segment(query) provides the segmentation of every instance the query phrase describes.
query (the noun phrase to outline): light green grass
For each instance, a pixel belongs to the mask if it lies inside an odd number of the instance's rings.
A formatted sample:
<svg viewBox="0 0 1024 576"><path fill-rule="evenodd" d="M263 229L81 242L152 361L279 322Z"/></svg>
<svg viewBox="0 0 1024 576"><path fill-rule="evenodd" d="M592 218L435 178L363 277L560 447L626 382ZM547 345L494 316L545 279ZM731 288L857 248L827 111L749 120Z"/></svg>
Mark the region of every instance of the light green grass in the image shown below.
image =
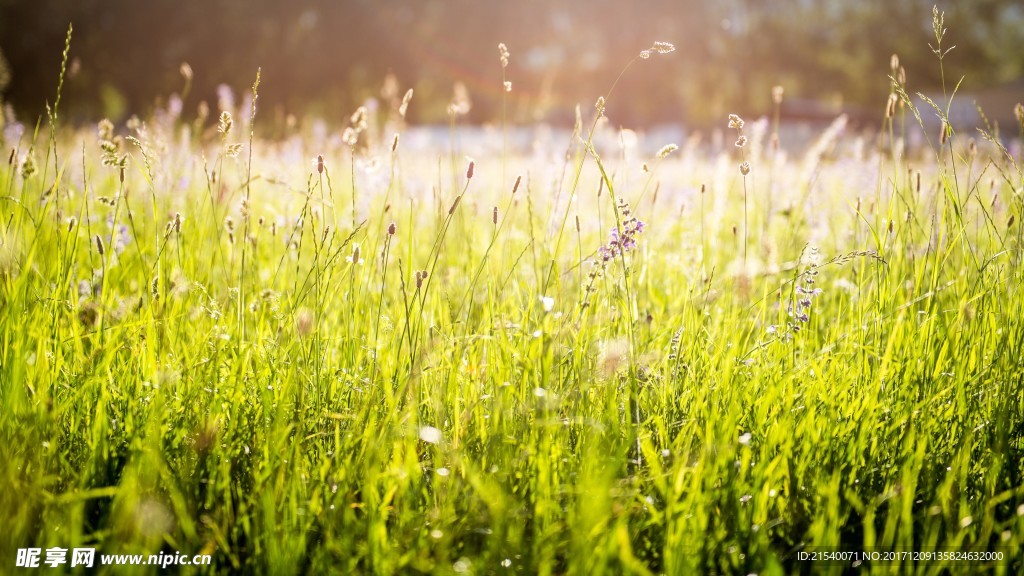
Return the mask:
<svg viewBox="0 0 1024 576"><path fill-rule="evenodd" d="M570 146L565 164L519 155L460 150L392 151L387 129L352 163L348 145L317 144L305 134L283 142L255 141L237 158L225 157L228 143L249 141L248 109L228 136L183 130L193 122L153 118L121 150L129 155L123 186L117 169L102 165L93 130L58 129L47 148L44 126L34 141L41 173L22 179L16 163L0 169L3 243L0 259L0 573L13 569L16 548L95 546L103 553L211 553L216 573L644 574L842 572L843 565L799 564L796 552L815 546L914 550L930 547L1006 552L1008 560L984 569L994 574L1020 574L1024 539L1024 304L1020 283L1021 172L993 145L970 157L964 135L911 162L872 147L858 160L844 137L833 156L786 161L748 143L751 172L745 183L733 158L687 147L662 161L599 145L616 134L595 119L598 160L585 152L588 132L550 152L556 159ZM636 248L588 280L609 228L623 221L612 198L623 198L647 227ZM865 567L871 573L942 573L982 568L908 563ZM799 287L820 288L805 323L786 315ZM474 178L466 178L463 153L475 154Z"/></svg>

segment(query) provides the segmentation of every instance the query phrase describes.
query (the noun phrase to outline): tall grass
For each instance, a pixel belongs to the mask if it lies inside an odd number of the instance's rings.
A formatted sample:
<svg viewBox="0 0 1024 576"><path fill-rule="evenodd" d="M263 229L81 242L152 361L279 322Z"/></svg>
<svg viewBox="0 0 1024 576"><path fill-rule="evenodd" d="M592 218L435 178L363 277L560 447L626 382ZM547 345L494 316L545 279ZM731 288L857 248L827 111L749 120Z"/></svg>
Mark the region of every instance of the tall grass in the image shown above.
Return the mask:
<svg viewBox="0 0 1024 576"><path fill-rule="evenodd" d="M1024 539L1024 305L1020 282L1021 166L994 136L968 154L961 139L949 138L918 159L871 149L864 159L842 152L853 137L832 134L836 160L818 151L804 163L740 151L754 169L770 161L772 197L756 263L748 261L731 224L748 217L745 181L737 182L736 160L696 148L652 160L662 192L641 205L634 165L614 160L614 132L600 117L626 105L608 91L586 135L577 131L562 165L505 149L501 159L462 149L476 159L446 187L438 166L445 147L406 153L396 139L311 147L312 137L279 142L249 138L244 163L223 132L164 111L118 131L138 144L110 167L92 130L56 126L47 149L57 172L24 170L38 137L7 143L15 152L0 172L4 215L0 259L0 494L0 561L12 566L16 548L96 546L103 553L156 554L159 550L214 554L210 572L647 574L845 572L850 566L800 563L796 553L815 547L1004 551L1007 560L993 564L873 565L871 573L963 571L1020 574ZM576 214L577 248L563 251L561 240L571 211ZM918 119L928 111L897 82L893 90ZM352 177L332 188L329 167L348 165ZM352 198L352 222L339 220L335 198ZM134 209L140 191L151 191L152 211ZM569 161L575 161L567 192L556 190ZM388 158L390 173L370 166L371 157ZM877 185L874 203L853 204ZM449 159L457 156L453 113ZM912 160L919 179L900 178ZM511 189L505 173L527 175ZM254 84L249 130L257 111Z"/></svg>

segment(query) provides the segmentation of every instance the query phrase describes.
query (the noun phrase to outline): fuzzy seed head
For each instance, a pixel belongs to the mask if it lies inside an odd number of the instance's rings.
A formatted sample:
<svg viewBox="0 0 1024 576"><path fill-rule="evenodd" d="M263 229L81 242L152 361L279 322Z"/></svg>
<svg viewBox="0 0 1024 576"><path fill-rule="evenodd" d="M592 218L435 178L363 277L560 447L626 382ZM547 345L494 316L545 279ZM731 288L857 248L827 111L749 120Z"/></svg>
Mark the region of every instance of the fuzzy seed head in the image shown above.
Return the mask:
<svg viewBox="0 0 1024 576"><path fill-rule="evenodd" d="M318 174L323 174L324 168L324 160L322 155L318 155L317 160L317 168Z"/></svg>
<svg viewBox="0 0 1024 576"><path fill-rule="evenodd" d="M102 257L105 253L105 248L104 243L102 239L99 234L94 235L94 240L97 252Z"/></svg>
<svg viewBox="0 0 1024 576"><path fill-rule="evenodd" d="M503 43L499 43L498 46L500 60L503 68L507 68L509 61L509 57L510 55L506 45Z"/></svg>
<svg viewBox="0 0 1024 576"><path fill-rule="evenodd" d="M408 109L409 104L413 96L414 91L411 88L406 91L399 108L399 112L400 116L404 118Z"/></svg>
<svg viewBox="0 0 1024 576"><path fill-rule="evenodd" d="M493 207L492 220L492 224L497 225L499 212L497 205Z"/></svg>
<svg viewBox="0 0 1024 576"><path fill-rule="evenodd" d="M512 88L512 84L511 81L506 81L503 83L505 92L511 92Z"/></svg>
<svg viewBox="0 0 1024 576"><path fill-rule="evenodd" d="M512 190L512 194L514 195L517 191L520 185L522 177L519 175L517 177Z"/></svg>
<svg viewBox="0 0 1024 576"><path fill-rule="evenodd" d="M97 128L97 136L101 143L104 141L112 141L114 136L114 125L110 120L105 118L98 123Z"/></svg>
<svg viewBox="0 0 1024 576"><path fill-rule="evenodd" d="M775 85L772 90L772 100L775 105L779 105L782 103L784 92L784 88L780 85Z"/></svg>
<svg viewBox="0 0 1024 576"><path fill-rule="evenodd" d="M744 125L744 120L735 114L730 114L728 118L729 122L728 127L734 129L742 129Z"/></svg>
<svg viewBox="0 0 1024 576"><path fill-rule="evenodd" d="M189 83L193 78L193 71L190 65L186 62L182 62L180 66L179 71L182 77Z"/></svg>
<svg viewBox="0 0 1024 576"><path fill-rule="evenodd" d="M233 120L230 112L225 110L221 112L218 123L218 132L225 137L229 134L233 126Z"/></svg>
<svg viewBox="0 0 1024 576"><path fill-rule="evenodd" d="M899 68L900 64L898 55L894 53L890 58L890 67L893 73L896 73Z"/></svg>
<svg viewBox="0 0 1024 576"><path fill-rule="evenodd" d="M35 175L38 171L35 157L32 149L30 148L29 152L27 153L22 161L20 168L20 172L23 179L28 179Z"/></svg>
<svg viewBox="0 0 1024 576"><path fill-rule="evenodd" d="M657 53L662 54L666 54L675 51L675 47L672 43L657 41L655 41L650 50Z"/></svg>
<svg viewBox="0 0 1024 576"><path fill-rule="evenodd" d="M744 148L747 143L747 137L742 135L736 140L735 145L738 148Z"/></svg>
<svg viewBox="0 0 1024 576"><path fill-rule="evenodd" d="M389 236L394 236L397 230L396 224L395 222L391 222L388 227L387 232Z"/></svg>
<svg viewBox="0 0 1024 576"><path fill-rule="evenodd" d="M669 144L662 147L657 154L657 158L660 160L665 158L674 152L678 150L678 146L675 144Z"/></svg>
<svg viewBox="0 0 1024 576"><path fill-rule="evenodd" d="M471 160L469 163L466 174L466 178L468 179L472 179L474 174L475 162Z"/></svg>
<svg viewBox="0 0 1024 576"><path fill-rule="evenodd" d="M749 174L750 170L750 166L748 162L745 161L740 164L739 169L741 173L741 174L745 176Z"/></svg>

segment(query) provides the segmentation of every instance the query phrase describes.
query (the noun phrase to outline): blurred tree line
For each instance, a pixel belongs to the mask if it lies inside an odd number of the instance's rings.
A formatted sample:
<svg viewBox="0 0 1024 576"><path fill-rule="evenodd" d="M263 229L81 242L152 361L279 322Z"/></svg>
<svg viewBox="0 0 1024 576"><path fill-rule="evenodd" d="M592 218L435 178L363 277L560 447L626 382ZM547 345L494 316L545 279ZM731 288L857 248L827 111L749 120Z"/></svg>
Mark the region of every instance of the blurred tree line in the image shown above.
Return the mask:
<svg viewBox="0 0 1024 576"><path fill-rule="evenodd" d="M519 123L541 119L570 122L577 102L589 111L596 97L605 93L626 62L656 40L675 43L677 52L637 62L618 83L607 111L616 123L635 126L662 122L719 123L729 111L756 115L771 107L771 86L783 85L787 98L842 101L882 111L887 96L890 54L898 53L912 92L936 89L940 82L938 62L930 50L932 0L859 0L723 0L715 3L696 0L519 0L342 0L0 0L0 91L21 118L36 118L54 96L67 23L74 25L64 118L87 120L147 112L161 98L185 89L180 65L186 61L194 72L184 114L192 115L200 99L216 105L216 88L223 83L244 94L262 66L261 104L280 115L312 113L332 119L344 118L369 97L378 97L389 73L397 80L399 95L411 86L417 92L408 115L413 122L444 122L454 82L464 82L473 104L467 119L479 122L500 118L503 89L497 44L504 41L511 52L508 118ZM996 85L1024 77L1024 8L1018 0L962 0L940 2L949 32L944 43L957 46L946 59L946 82L952 86L965 74L964 89Z"/></svg>

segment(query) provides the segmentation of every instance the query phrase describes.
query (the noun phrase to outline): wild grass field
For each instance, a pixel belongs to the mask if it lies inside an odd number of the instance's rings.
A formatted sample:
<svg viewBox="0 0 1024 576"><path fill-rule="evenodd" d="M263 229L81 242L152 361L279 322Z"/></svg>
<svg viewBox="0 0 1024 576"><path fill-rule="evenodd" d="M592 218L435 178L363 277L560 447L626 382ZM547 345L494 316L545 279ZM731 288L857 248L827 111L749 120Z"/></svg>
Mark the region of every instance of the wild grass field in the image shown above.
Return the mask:
<svg viewBox="0 0 1024 576"><path fill-rule="evenodd" d="M610 91L580 108L572 135L540 130L528 148L510 142L500 117L482 139L468 139L454 100L449 131L420 131L403 121L414 94L324 130L303 119L282 138L260 137L259 74L250 90L198 115L171 98L148 118L74 126L61 117L60 88L47 116L5 145L11 155L0 171L0 483L0 573L13 573L17 548L93 546L105 554L212 554L212 566L174 568L182 573L559 574L1021 573L1024 569L1024 299L1021 294L1022 124L984 133L945 123L914 150L906 134L945 116L950 101L926 102L907 86L894 60L889 103L880 103L877 125L854 130L840 117L804 150L779 137L779 118L721 118L725 147L700 140L653 142L615 123L616 111L631 105ZM809 562L798 554L830 547L839 550L1003 553L1003 560ZM673 57L671 44L657 43L629 61L617 83L648 59ZM105 567L111 573L157 573L156 567Z"/></svg>

